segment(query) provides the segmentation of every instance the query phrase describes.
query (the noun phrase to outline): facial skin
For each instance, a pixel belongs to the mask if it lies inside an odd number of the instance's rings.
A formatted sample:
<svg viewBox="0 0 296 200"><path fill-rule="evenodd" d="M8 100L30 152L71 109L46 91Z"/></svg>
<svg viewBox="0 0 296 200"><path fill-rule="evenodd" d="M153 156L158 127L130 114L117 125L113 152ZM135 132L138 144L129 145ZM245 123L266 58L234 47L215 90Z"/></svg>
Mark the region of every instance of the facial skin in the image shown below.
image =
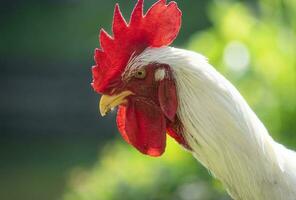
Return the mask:
<svg viewBox="0 0 296 200"><path fill-rule="evenodd" d="M163 66L156 64L141 67L136 70L129 75L126 80L122 80L123 83L118 87L114 87L110 95L102 95L108 97L113 97L112 99L108 99L109 106L101 100L100 110L102 115L104 115L112 108L121 105L127 106L128 102L133 101L140 101L149 102L159 106L159 103L157 97L158 82L155 79L155 71Z"/></svg>
<svg viewBox="0 0 296 200"><path fill-rule="evenodd" d="M158 95L158 89L159 83L155 79L155 74L156 70L162 67L162 65L152 64L154 65L150 65L142 67L133 72L131 78L128 82L126 86L126 90L128 90L134 93L136 95L131 95L130 94L129 99L133 101L143 101L147 103L151 103L156 105L159 106Z"/></svg>
<svg viewBox="0 0 296 200"><path fill-rule="evenodd" d="M116 106L119 106L117 117L117 125L121 134L126 141L135 147L141 152L153 156L159 156L165 151L166 141L166 131L180 143L186 146L184 139L179 135L176 132L179 126L176 114L178 104L176 88L171 70L168 65L154 63L149 65L138 68L129 75L123 82L122 86L117 88L112 91L113 95L103 95L100 104L100 110L103 116L112 108Z"/></svg>

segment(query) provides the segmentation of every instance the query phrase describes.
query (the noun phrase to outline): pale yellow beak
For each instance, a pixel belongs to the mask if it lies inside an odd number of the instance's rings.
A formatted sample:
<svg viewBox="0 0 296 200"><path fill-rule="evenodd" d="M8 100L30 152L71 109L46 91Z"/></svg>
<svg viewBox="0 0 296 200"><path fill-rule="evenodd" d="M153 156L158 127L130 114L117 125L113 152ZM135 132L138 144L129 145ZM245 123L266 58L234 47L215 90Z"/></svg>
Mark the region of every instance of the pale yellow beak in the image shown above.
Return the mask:
<svg viewBox="0 0 296 200"><path fill-rule="evenodd" d="M100 100L99 107L101 115L104 116L114 108L119 105L125 103L127 103L127 100L125 98L130 95L132 95L135 93L131 93L133 92L127 90L115 95L110 96L108 95L102 95Z"/></svg>

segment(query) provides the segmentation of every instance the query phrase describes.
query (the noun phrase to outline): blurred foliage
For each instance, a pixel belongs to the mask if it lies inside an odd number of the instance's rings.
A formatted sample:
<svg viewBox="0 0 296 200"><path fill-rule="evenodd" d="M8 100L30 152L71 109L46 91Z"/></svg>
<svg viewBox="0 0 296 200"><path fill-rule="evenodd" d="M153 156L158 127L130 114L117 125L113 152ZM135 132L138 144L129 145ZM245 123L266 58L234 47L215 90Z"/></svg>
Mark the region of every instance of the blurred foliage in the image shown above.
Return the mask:
<svg viewBox="0 0 296 200"><path fill-rule="evenodd" d="M169 139L167 149L165 155L160 158L153 158L142 155L137 151L120 142L112 143L106 146L102 153L100 161L96 164L92 170L88 171L78 168L73 170L71 175L69 192L64 196L64 200L98 199L109 200L136 200L141 199L145 200L156 199L199 199L203 200L212 199L216 199L223 194L220 184L216 181L212 181L207 171L199 165L195 161L190 154L186 152L177 144L171 139Z"/></svg>
<svg viewBox="0 0 296 200"><path fill-rule="evenodd" d="M296 92L296 1L290 0L283 1L277 0L270 1L264 0L248 5L243 3L226 1L215 1L208 9L209 16L214 26L197 33L190 38L186 47L190 49L201 53L209 58L209 62L213 65L237 86L239 90L247 100L271 133L278 141L296 149ZM141 155L131 147L117 142L107 145L98 162L91 170L81 169L76 169L72 171L68 189L64 196L64 200L91 200L100 199L104 200L129 199L182 199L187 200L200 199L204 200L217 199L229 199L219 182L210 178L209 173L187 153L179 148L175 143L170 141L165 154L162 158L153 159Z"/></svg>

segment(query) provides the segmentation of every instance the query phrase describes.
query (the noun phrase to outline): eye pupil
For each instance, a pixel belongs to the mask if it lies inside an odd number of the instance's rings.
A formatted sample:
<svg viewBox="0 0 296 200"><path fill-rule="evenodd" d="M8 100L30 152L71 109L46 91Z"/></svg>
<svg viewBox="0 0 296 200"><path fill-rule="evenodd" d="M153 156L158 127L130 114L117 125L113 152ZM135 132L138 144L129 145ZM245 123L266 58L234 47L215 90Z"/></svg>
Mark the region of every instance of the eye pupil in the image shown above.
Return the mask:
<svg viewBox="0 0 296 200"><path fill-rule="evenodd" d="M145 78L146 74L146 73L145 69L140 69L140 70L136 72L135 77L141 79Z"/></svg>

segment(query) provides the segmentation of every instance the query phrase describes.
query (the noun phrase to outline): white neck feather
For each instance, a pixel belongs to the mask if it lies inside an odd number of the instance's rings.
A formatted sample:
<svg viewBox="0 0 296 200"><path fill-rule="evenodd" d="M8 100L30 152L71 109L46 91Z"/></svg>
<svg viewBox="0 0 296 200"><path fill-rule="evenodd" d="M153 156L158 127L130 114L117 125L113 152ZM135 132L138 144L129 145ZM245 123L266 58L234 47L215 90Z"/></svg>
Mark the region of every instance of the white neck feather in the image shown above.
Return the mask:
<svg viewBox="0 0 296 200"><path fill-rule="evenodd" d="M136 57L130 67L142 66L152 62L163 63L170 65L174 72L179 100L179 108L177 114L184 126L184 133L182 133L189 144L193 149L192 153L204 166L210 170L212 174L222 182L230 194L234 199L251 200L296 200L296 153L287 149L273 140L268 133L266 129L233 85L211 66L203 56L192 52L170 47L164 47L162 48L151 48L146 50L140 55Z"/></svg>

